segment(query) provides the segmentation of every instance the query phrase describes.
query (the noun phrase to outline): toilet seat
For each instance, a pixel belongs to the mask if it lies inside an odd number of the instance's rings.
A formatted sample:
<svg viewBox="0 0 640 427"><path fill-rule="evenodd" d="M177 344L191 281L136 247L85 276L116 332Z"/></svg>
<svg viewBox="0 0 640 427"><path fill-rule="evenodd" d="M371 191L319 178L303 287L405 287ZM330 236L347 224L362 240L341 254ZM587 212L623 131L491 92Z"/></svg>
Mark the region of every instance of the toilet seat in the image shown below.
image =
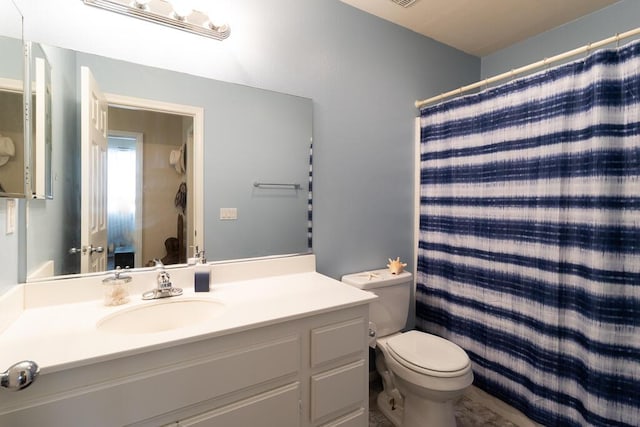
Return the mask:
<svg viewBox="0 0 640 427"><path fill-rule="evenodd" d="M389 353L397 362L406 368L418 373L435 377L454 377L464 375L470 368L470 361L465 351L454 343L437 336L418 331L410 331L393 336L385 342Z"/></svg>

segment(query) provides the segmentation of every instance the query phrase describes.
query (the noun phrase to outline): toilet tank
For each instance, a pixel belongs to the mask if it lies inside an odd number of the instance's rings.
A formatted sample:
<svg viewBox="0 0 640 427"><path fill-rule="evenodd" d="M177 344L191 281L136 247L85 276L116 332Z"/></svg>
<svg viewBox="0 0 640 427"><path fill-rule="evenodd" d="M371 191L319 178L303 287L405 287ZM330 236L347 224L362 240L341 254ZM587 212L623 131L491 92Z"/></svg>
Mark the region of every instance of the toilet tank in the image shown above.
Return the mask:
<svg viewBox="0 0 640 427"><path fill-rule="evenodd" d="M399 274L393 274L387 269L382 269L357 273L349 274L342 277L342 282L360 289L373 292L379 299L371 303L369 311L370 319L375 325L377 337L381 337L392 334L401 330L405 327L409 311L411 289L413 285L412 274L408 272L403 272Z"/></svg>

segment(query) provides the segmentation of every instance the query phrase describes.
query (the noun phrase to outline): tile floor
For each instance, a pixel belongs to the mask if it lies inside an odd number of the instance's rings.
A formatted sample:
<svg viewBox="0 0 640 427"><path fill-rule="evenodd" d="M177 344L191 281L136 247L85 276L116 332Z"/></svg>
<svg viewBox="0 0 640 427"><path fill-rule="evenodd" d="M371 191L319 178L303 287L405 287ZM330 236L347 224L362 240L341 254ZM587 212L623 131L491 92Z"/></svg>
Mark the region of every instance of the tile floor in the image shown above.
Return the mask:
<svg viewBox="0 0 640 427"><path fill-rule="evenodd" d="M484 404L473 398L473 393L466 394L456 403L455 408L457 427L521 427L504 418L484 405ZM376 399L378 394L382 387L379 380L371 382L370 391L370 404L369 427L394 427L392 423L377 409Z"/></svg>

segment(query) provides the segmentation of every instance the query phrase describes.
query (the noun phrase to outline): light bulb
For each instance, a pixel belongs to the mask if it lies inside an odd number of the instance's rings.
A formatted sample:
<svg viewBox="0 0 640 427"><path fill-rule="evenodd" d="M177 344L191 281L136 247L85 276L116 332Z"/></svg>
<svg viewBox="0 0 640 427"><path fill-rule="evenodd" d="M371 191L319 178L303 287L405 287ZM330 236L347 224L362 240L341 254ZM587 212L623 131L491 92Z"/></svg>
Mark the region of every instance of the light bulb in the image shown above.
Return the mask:
<svg viewBox="0 0 640 427"><path fill-rule="evenodd" d="M227 23L223 21L217 20L212 20L210 17L209 19L205 24L206 26L215 31L217 31L221 33L228 31L229 27Z"/></svg>
<svg viewBox="0 0 640 427"><path fill-rule="evenodd" d="M173 0L169 3L171 3L173 10L174 15L177 19L182 21L186 19L193 11L192 7L186 1L182 0Z"/></svg>
<svg viewBox="0 0 640 427"><path fill-rule="evenodd" d="M149 4L151 0L134 0L133 5L135 7L139 9L148 9L148 4Z"/></svg>

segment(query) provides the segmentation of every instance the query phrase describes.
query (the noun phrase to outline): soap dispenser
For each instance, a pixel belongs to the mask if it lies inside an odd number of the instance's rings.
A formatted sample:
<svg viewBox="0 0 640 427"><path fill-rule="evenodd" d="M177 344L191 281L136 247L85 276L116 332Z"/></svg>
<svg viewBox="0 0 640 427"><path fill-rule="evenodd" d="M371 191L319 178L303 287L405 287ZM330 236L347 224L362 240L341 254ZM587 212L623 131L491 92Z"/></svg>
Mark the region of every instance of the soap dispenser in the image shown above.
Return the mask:
<svg viewBox="0 0 640 427"><path fill-rule="evenodd" d="M198 251L196 246L196 252L194 258L198 259L194 267L194 288L195 292L209 292L210 288L210 266L206 262L204 255L204 250Z"/></svg>

